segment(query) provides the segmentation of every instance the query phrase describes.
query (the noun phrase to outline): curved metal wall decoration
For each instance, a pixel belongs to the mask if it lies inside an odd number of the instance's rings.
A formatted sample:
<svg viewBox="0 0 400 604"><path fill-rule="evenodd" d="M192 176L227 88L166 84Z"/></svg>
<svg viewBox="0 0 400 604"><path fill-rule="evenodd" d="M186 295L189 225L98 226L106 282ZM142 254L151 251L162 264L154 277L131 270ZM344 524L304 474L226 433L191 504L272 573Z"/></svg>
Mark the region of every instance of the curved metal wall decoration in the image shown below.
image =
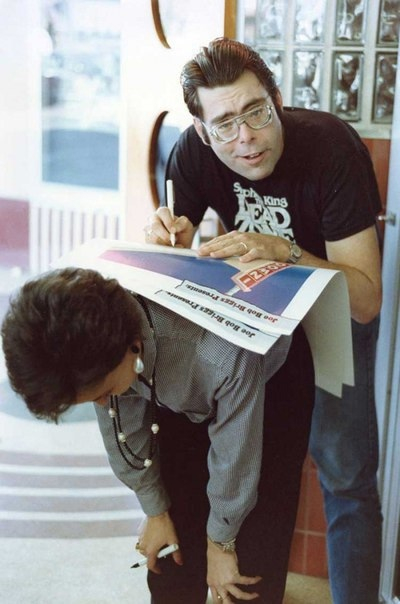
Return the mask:
<svg viewBox="0 0 400 604"><path fill-rule="evenodd" d="M168 42L163 28L160 10L159 4L159 0L151 0L152 16L153 16L154 26L158 37L162 45L166 48L171 48Z"/></svg>
<svg viewBox="0 0 400 604"><path fill-rule="evenodd" d="M150 186L153 204L156 209L158 208L160 204L159 191L157 185L157 166L159 158L158 156L159 152L159 137L164 118L168 113L168 111L164 111L156 118L151 135L150 144L149 162L148 171L149 169Z"/></svg>

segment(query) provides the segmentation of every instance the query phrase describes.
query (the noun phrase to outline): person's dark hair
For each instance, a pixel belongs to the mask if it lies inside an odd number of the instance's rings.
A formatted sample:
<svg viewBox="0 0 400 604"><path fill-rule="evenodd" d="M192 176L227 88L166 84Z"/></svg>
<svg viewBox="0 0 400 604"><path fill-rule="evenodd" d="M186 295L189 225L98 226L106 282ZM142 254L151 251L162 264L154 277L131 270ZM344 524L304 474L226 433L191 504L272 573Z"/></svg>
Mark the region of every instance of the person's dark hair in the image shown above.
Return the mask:
<svg viewBox="0 0 400 604"><path fill-rule="evenodd" d="M253 72L270 96L280 117L281 113L280 107L277 101L279 92L272 72L267 66L259 54L252 48L235 40L227 38L217 38L209 43L208 47L203 47L195 57L184 65L180 79L183 91L184 100L191 115L203 120L203 111L198 96L198 87L212 88L232 84L247 70Z"/></svg>
<svg viewBox="0 0 400 604"><path fill-rule="evenodd" d="M10 306L3 321L1 331L6 365L11 386L25 401L29 409L36 417L50 419L54 421L76 401L77 394L81 389L97 385L110 372L118 366L135 339L141 339L142 331L139 307L133 296L114 279L106 279L92 269L66 268L50 272L26 283L10 301Z"/></svg>

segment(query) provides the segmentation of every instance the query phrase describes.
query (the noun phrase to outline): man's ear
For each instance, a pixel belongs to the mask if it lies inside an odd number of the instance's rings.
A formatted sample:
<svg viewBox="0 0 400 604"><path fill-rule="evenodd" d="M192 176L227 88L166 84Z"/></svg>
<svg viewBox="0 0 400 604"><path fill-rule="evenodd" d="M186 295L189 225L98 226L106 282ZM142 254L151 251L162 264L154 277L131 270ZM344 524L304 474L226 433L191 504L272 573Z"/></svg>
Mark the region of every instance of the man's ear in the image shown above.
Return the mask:
<svg viewBox="0 0 400 604"><path fill-rule="evenodd" d="M199 118L195 117L193 119L193 123L196 131L198 135L201 139L204 144L208 146L210 146L210 140L207 132L204 126Z"/></svg>

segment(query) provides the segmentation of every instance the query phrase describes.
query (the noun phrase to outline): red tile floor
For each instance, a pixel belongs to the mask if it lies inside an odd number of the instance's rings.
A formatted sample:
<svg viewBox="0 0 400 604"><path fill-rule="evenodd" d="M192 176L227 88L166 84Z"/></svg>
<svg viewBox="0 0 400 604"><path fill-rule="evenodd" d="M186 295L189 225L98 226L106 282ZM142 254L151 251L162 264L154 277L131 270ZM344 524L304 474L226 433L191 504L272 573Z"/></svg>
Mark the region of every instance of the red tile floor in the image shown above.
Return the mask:
<svg viewBox="0 0 400 604"><path fill-rule="evenodd" d="M322 492L319 484L317 468L308 454L303 467L301 493L294 535L292 545L289 567L291 572L326 578L328 577L326 546L326 523L323 508L323 501Z"/></svg>

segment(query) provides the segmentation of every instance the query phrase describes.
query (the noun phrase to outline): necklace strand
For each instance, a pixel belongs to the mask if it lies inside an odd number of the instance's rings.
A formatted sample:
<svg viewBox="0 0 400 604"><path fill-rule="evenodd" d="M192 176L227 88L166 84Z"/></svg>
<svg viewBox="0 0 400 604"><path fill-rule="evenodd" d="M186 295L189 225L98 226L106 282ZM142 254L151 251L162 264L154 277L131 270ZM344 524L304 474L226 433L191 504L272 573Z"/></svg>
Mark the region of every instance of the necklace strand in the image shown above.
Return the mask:
<svg viewBox="0 0 400 604"><path fill-rule="evenodd" d="M122 457L129 466L136 470L144 470L152 465L157 445L157 435L159 431L159 426L157 422L157 400L156 391L155 364L154 364L152 376L149 382L142 376L138 376L138 379L151 389L151 425L150 429L151 433L148 453L147 457L143 458L133 451L128 444L126 436L122 428L119 409L118 396L111 394L110 401L110 406L108 413L113 422L114 433L117 446ZM143 308L152 331L154 331L150 313L142 297L137 295L136 299ZM142 464L138 465L129 459L129 455L136 460Z"/></svg>

